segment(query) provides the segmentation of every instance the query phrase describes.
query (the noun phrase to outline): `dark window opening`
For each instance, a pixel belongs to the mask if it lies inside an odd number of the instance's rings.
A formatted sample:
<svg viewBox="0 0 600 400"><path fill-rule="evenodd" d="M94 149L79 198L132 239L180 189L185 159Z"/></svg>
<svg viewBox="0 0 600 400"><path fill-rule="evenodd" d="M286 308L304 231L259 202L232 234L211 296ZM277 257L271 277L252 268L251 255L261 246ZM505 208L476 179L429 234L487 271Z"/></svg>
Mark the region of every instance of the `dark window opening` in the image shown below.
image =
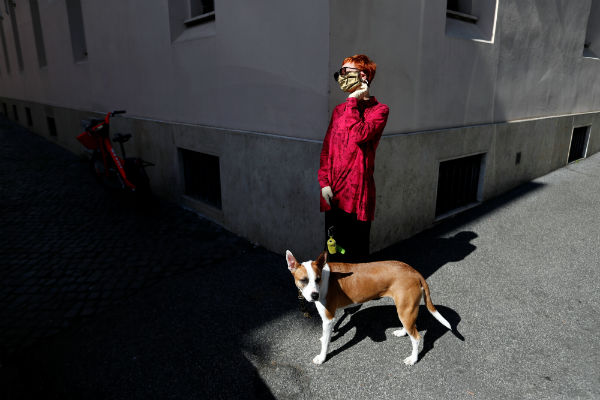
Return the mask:
<svg viewBox="0 0 600 400"><path fill-rule="evenodd" d="M4 116L7 117L8 117L8 111L7 104L5 103L3 103L3 108Z"/></svg>
<svg viewBox="0 0 600 400"><path fill-rule="evenodd" d="M41 25L41 21L39 9L38 0L29 0L33 27L35 41L38 57L38 62L40 67L43 67L47 65L43 34Z"/></svg>
<svg viewBox="0 0 600 400"><path fill-rule="evenodd" d="M573 129L572 139L571 142L568 159L568 163L581 159L585 157L588 135L589 130L589 126L582 127L578 127Z"/></svg>
<svg viewBox="0 0 600 400"><path fill-rule="evenodd" d="M215 11L214 4L214 0L190 0L190 8L191 14L190 12L191 17L195 17L201 15L210 13Z"/></svg>
<svg viewBox="0 0 600 400"><path fill-rule="evenodd" d="M447 0L447 9L446 13L447 17L460 20L471 23L477 23L479 17L472 15L472 0Z"/></svg>
<svg viewBox="0 0 600 400"><path fill-rule="evenodd" d="M28 126L33 126L33 124L31 111L32 110L28 107L25 108L26 113L26 117Z"/></svg>
<svg viewBox="0 0 600 400"><path fill-rule="evenodd" d="M87 48L84 25L83 14L80 0L67 0L67 10L71 39L72 50L74 59L76 62L86 60L88 56Z"/></svg>
<svg viewBox="0 0 600 400"><path fill-rule="evenodd" d="M13 105L13 110L14 120L18 122L19 121L18 110L17 106L15 105Z"/></svg>
<svg viewBox="0 0 600 400"><path fill-rule="evenodd" d="M10 2L9 5L10 6L9 11L12 29L13 31L13 35L19 68L20 72L24 70L24 65L19 33L18 26L16 19L16 14L14 9L16 5L14 2Z"/></svg>
<svg viewBox="0 0 600 400"><path fill-rule="evenodd" d="M214 0L190 0L190 18L183 23L187 26L191 26L208 21L215 20L215 13Z"/></svg>
<svg viewBox="0 0 600 400"><path fill-rule="evenodd" d="M484 155L480 154L472 156L441 162L439 167L438 188L436 206L436 218L449 212L471 204L478 202L479 186L482 163Z"/></svg>
<svg viewBox="0 0 600 400"><path fill-rule="evenodd" d="M55 120L53 117L47 117L47 121L48 129L50 136L56 137L57 135L57 130Z"/></svg>
<svg viewBox="0 0 600 400"><path fill-rule="evenodd" d="M3 23L2 19L0 19L0 37L2 44L3 51L6 65L6 70L9 75L11 73L10 64L7 46Z"/></svg>
<svg viewBox="0 0 600 400"><path fill-rule="evenodd" d="M219 157L203 153L180 149L181 156L183 164L185 187L185 194L220 209L222 208L221 195L221 187Z"/></svg>
<svg viewBox="0 0 600 400"><path fill-rule="evenodd" d="M587 22L585 39L583 45L583 56L591 58L600 58L600 0L592 0Z"/></svg>

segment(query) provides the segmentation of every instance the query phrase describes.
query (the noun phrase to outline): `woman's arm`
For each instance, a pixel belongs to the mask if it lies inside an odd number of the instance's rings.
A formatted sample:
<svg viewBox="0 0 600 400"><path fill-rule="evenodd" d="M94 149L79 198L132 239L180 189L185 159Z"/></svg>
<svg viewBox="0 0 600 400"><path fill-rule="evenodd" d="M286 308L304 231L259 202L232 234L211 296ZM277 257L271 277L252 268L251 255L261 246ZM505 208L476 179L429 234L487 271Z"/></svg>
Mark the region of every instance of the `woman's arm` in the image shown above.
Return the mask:
<svg viewBox="0 0 600 400"><path fill-rule="evenodd" d="M329 172L330 168L329 161L329 148L331 136L332 127L334 119L335 113L335 109L332 115L331 120L324 139L320 156L320 167L318 173L318 180L321 188L332 185L329 181Z"/></svg>
<svg viewBox="0 0 600 400"><path fill-rule="evenodd" d="M350 97L346 100L344 115L343 117L346 127L349 131L352 139L357 143L363 143L372 139L382 132L386 124L389 112L389 108L386 106L381 104L374 110L361 119L359 110L358 109L358 100L354 98Z"/></svg>

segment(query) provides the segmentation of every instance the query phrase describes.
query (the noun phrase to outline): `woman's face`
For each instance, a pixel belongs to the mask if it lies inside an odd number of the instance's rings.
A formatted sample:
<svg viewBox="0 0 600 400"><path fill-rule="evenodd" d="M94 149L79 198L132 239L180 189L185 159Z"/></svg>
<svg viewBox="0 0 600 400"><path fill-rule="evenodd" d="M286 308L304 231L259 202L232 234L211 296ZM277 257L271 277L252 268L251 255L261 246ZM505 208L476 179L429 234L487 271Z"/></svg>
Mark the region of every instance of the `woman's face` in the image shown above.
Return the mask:
<svg viewBox="0 0 600 400"><path fill-rule="evenodd" d="M352 68L355 70L359 70L359 69L354 62L347 62L342 65L342 69L344 67L348 68ZM365 81L367 77L365 73L366 72L361 71L360 73L360 77L362 81ZM357 90L360 86L353 90L351 91Z"/></svg>

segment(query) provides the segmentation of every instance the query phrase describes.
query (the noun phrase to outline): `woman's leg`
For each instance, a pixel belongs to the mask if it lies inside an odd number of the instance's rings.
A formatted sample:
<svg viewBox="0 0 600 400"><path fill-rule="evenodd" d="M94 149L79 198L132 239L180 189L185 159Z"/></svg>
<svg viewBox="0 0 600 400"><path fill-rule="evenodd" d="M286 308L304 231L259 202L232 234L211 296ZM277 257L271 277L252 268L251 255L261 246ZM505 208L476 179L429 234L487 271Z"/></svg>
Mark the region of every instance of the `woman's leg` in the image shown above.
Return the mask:
<svg viewBox="0 0 600 400"><path fill-rule="evenodd" d="M334 226L334 238L339 246L346 250L346 254L337 253L329 257L330 261L347 262L363 262L368 260L369 253L370 233L371 221L361 221L357 220L356 214L350 214L336 208L332 208L332 210L325 213L325 223L326 239L328 239L328 231L331 226Z"/></svg>
<svg viewBox="0 0 600 400"><path fill-rule="evenodd" d="M371 221L360 221L354 218L353 222L352 231L354 232L352 245L354 252L353 262L365 262L369 261L370 249L370 237Z"/></svg>

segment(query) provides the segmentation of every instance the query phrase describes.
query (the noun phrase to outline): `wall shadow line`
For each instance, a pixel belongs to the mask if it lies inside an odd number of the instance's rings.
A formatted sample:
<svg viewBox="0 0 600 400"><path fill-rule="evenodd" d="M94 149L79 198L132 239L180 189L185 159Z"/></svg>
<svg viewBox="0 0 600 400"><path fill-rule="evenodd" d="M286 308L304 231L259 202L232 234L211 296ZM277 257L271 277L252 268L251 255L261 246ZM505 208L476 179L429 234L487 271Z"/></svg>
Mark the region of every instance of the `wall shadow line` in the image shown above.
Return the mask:
<svg viewBox="0 0 600 400"><path fill-rule="evenodd" d="M449 262L457 262L463 260L476 250L476 246L471 242L480 236L475 232L466 230L455 233L451 237L446 237L450 232L455 232L463 226L485 217L519 199L543 188L544 184L537 182L529 182L512 190L505 194L485 202L474 208L443 220L437 223L432 227L410 238L392 245L374 253L370 257L372 261L391 260L397 260L405 262L415 268L427 279Z"/></svg>

